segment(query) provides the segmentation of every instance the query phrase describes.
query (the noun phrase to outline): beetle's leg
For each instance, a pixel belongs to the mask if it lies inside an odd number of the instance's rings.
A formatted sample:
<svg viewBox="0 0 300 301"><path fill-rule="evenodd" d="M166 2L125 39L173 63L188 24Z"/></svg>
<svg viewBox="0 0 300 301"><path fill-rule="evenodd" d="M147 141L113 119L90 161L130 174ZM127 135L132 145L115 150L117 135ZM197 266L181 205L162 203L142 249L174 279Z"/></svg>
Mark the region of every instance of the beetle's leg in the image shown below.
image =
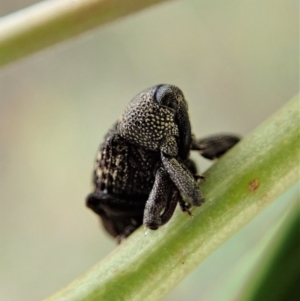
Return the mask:
<svg viewBox="0 0 300 301"><path fill-rule="evenodd" d="M118 235L119 236L116 236L117 243L119 244L130 235L142 224L139 224L138 227L135 225L129 225L125 227L123 233Z"/></svg>
<svg viewBox="0 0 300 301"><path fill-rule="evenodd" d="M240 137L234 135L226 134L217 134L219 135L214 135L210 136L200 139L197 140L193 137L191 148L191 150L198 150L202 156L208 159L212 160L220 157L225 153L237 143L240 141Z"/></svg>
<svg viewBox="0 0 300 301"><path fill-rule="evenodd" d="M192 206L191 204L186 202L181 198L179 202L180 207L183 213L184 212L188 213L188 215L192 216L192 214L190 210L190 209Z"/></svg>
<svg viewBox="0 0 300 301"><path fill-rule="evenodd" d="M168 174L175 185L179 190L182 195L187 198L187 202L191 203L192 205L199 206L204 202L204 197L202 193L199 188L199 186L197 182L187 167L179 163L175 158L167 156L161 152L161 156L163 165Z"/></svg>
<svg viewBox="0 0 300 301"><path fill-rule="evenodd" d="M96 191L87 196L86 205L96 213L100 218L104 227L112 236L117 238L118 242L129 235L142 224L142 220L145 203L148 195L132 196L119 196L102 192L103 191Z"/></svg>
<svg viewBox="0 0 300 301"><path fill-rule="evenodd" d="M193 160L190 159L188 158L183 162L185 166L191 173L196 181L201 180L205 180L205 177L199 174L198 174L196 165Z"/></svg>
<svg viewBox="0 0 300 301"><path fill-rule="evenodd" d="M178 198L177 189L172 182L169 177L166 171L160 166L156 173L154 184L147 201L145 207L143 223L147 227L153 230L157 229L164 224L167 223L173 214L177 204L179 200Z"/></svg>
<svg viewBox="0 0 300 301"><path fill-rule="evenodd" d="M169 193L168 203L167 201L166 207L164 211L161 216L161 225L163 225L167 223L171 218L174 213L176 206L180 199L180 193L178 190L170 180L170 183L173 188L171 191L172 192L171 196Z"/></svg>
<svg viewBox="0 0 300 301"><path fill-rule="evenodd" d="M192 159L188 158L183 162L184 164L188 169L191 173L192 174L194 175L198 173L197 167L195 163Z"/></svg>

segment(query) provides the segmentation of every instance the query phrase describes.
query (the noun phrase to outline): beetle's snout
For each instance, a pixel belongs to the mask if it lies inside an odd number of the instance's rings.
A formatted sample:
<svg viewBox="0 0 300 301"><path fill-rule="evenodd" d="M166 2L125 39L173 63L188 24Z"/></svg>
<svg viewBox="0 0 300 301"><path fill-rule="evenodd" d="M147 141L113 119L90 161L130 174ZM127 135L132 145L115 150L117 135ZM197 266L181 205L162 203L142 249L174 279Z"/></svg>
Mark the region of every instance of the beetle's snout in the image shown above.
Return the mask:
<svg viewBox="0 0 300 301"><path fill-rule="evenodd" d="M182 159L188 158L187 157L190 150L191 142L191 127L188 114L186 100L185 102L184 97L179 103L179 105L177 113L175 119L176 117L176 122L178 126L180 139L179 146L179 154Z"/></svg>

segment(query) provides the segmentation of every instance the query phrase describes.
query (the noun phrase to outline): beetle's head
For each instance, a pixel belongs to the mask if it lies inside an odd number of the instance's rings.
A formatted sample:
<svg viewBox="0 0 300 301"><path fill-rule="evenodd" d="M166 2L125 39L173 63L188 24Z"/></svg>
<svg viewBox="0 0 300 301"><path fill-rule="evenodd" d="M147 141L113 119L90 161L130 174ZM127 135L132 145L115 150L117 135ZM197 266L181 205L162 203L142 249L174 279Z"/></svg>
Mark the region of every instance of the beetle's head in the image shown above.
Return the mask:
<svg viewBox="0 0 300 301"><path fill-rule="evenodd" d="M181 90L175 86L164 84L155 86L144 91L137 95L129 104L125 110L118 123L118 132L122 137L131 142L152 150L159 150L166 138L171 137L175 137L177 141L179 157L186 158L190 148L191 140L191 128L187 108L187 104Z"/></svg>

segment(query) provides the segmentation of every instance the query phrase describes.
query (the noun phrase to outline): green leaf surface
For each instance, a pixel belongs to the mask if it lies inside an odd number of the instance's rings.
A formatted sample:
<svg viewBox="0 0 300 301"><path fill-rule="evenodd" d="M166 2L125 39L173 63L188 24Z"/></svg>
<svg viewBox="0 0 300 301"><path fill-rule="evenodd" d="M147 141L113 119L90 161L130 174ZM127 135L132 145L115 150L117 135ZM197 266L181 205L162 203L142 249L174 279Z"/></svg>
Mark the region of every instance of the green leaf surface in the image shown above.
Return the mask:
<svg viewBox="0 0 300 301"><path fill-rule="evenodd" d="M270 301L293 300L299 300L300 298L299 282L300 276L300 215L299 198L298 198L289 214L280 228L274 236L257 265L238 300L243 301L261 301L266 300Z"/></svg>

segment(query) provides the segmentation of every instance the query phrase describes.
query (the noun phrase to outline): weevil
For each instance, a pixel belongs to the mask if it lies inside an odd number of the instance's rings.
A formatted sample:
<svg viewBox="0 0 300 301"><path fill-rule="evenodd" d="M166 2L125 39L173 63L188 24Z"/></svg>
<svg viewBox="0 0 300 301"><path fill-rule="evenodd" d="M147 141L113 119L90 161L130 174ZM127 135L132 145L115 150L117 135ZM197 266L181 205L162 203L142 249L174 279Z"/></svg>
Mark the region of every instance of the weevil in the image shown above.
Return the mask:
<svg viewBox="0 0 300 301"><path fill-rule="evenodd" d="M204 158L213 159L220 157L240 140L239 136L228 134L220 134L198 139L192 134L187 102L181 90L177 86L162 84L147 89L139 93L132 99L119 119L111 128L106 135L97 153L93 174L93 192L86 197L86 205L98 215L104 227L109 234L116 238L118 242L127 237L143 224L150 229L155 230L168 222L172 216L178 203L182 211L191 215L190 208L204 203L205 199L199 187L199 182L203 177L197 174L196 164L189 158L191 151L198 151Z"/></svg>

